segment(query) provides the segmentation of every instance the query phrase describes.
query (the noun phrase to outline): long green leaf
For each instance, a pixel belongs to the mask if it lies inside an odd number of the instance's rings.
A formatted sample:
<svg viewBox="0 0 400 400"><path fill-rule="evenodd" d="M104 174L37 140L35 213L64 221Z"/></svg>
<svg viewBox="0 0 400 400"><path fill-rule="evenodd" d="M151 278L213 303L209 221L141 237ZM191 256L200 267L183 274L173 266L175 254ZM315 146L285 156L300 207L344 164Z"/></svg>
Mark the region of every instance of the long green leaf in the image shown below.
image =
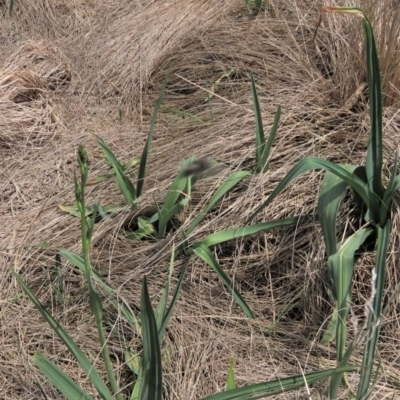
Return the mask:
<svg viewBox="0 0 400 400"><path fill-rule="evenodd" d="M346 169L327 160L313 157L308 157L299 161L289 172L267 199L253 214L248 221L250 222L255 216L272 202L276 196L286 188L292 181L305 172L312 170L319 170L323 169L333 173L344 181L356 191L367 205L369 207L370 192L367 185L359 178L351 173Z"/></svg>
<svg viewBox="0 0 400 400"><path fill-rule="evenodd" d="M192 222L188 228L185 232L185 237L189 236L192 231L198 226L203 219L206 214L214 207L217 202L221 200L224 195L228 192L235 186L244 178L250 175L250 173L246 171L236 171L229 176L226 180L216 191L213 195L208 204L198 215Z"/></svg>
<svg viewBox="0 0 400 400"><path fill-rule="evenodd" d="M228 372L227 383L227 389L225 390L232 390L236 388L236 384L234 374L234 368L235 358L233 358L230 365Z"/></svg>
<svg viewBox="0 0 400 400"><path fill-rule="evenodd" d="M380 225L382 228L385 224L389 214L390 210L391 203L394 193L398 188L398 184L400 188L400 175L396 176L397 170L398 159L398 155L396 153L392 174L389 182L384 194L381 206L380 213Z"/></svg>
<svg viewBox="0 0 400 400"><path fill-rule="evenodd" d="M346 326L349 309L351 302L351 285L353 274L354 254L373 231L370 227L369 229L361 229L351 236L346 241L337 252L329 257L328 262L328 266L333 282L333 292L337 305L337 314L338 316L336 338L336 349L337 361L339 365L345 353L345 349L347 334L347 326ZM330 398L334 400L337 396L337 391L343 375L340 373L334 373L332 377L330 388Z"/></svg>
<svg viewBox="0 0 400 400"><path fill-rule="evenodd" d="M337 238L336 221L341 201L342 201L347 185L345 181L344 181L336 175L328 171L326 172L320 188L320 192L318 202L318 213L326 248L327 256L328 258L337 251Z"/></svg>
<svg viewBox="0 0 400 400"><path fill-rule="evenodd" d="M62 341L72 353L83 369L87 373L90 380L102 398L106 400L112 400L113 398L109 390L94 367L90 361L64 329L60 325L45 308L38 299L24 282L15 271L11 271L24 291L45 319Z"/></svg>
<svg viewBox="0 0 400 400"><path fill-rule="evenodd" d="M248 318L254 319L254 316L251 310L243 298L230 279L223 270L213 255L210 249L203 244L193 249L194 253L200 258L204 261L214 270L225 285L231 292L239 306L240 306Z"/></svg>
<svg viewBox="0 0 400 400"><path fill-rule="evenodd" d="M150 150L152 140L154 131L155 124L157 119L158 112L161 106L163 100L168 79L169 78L170 68L169 68L165 78L162 85L159 97L155 105L150 126L150 128L146 142L141 157L138 175L137 186L137 197L141 196L143 189L146 169L147 161Z"/></svg>
<svg viewBox="0 0 400 400"><path fill-rule="evenodd" d="M389 243L390 243L391 222L388 218L384 227L377 227L378 234L377 245L377 251L375 269L376 276L373 280L373 286L372 290L375 294L372 300L372 309L369 313L368 320L369 337L367 339L363 356L363 367L361 371L360 383L358 388L357 399L358 400L364 399L367 393L372 372L374 355L377 347L380 330L382 301L384 289L386 264Z"/></svg>
<svg viewBox="0 0 400 400"><path fill-rule="evenodd" d="M117 180L120 190L128 204L132 205L135 200L137 196L136 191L132 183L125 173L122 165L117 159L109 147L104 141L101 137L97 136L98 143L102 149L105 156L110 164L113 168L116 174Z"/></svg>
<svg viewBox="0 0 400 400"><path fill-rule="evenodd" d="M298 389L307 385L311 385L320 381L328 378L335 372L349 372L359 369L355 366L346 366L335 369L331 369L285 378L278 379L273 381L266 382L250 385L211 395L201 399L202 400L254 400L279 394Z"/></svg>
<svg viewBox="0 0 400 400"><path fill-rule="evenodd" d="M261 173L264 167L263 160L263 156L265 144L265 138L262 119L260 106L254 79L253 74L250 74L251 83L253 98L253 105L255 114L256 130L256 172Z"/></svg>
<svg viewBox="0 0 400 400"><path fill-rule="evenodd" d="M273 125L270 132L268 139L264 147L263 152L262 158L263 162L262 163L264 166L262 172L267 172L269 168L269 160L271 148L276 136L279 124L281 113L281 107L279 106L275 114L274 119Z"/></svg>
<svg viewBox="0 0 400 400"><path fill-rule="evenodd" d="M123 299L119 296L117 296L113 288L107 283L96 269L92 267L92 276L94 280L101 288L110 298L113 302L115 306L119 309L126 319L129 322L136 325L138 324L135 316L128 303ZM85 273L85 267L83 259L75 253L65 249L60 250L58 254L65 258L78 268L82 273Z"/></svg>
<svg viewBox="0 0 400 400"><path fill-rule="evenodd" d="M159 340L161 341L162 338L164 334L166 328L171 317L177 301L179 296L180 291L182 287L182 285L187 269L189 262L189 257L184 264L183 268L182 269L181 274L177 283L173 297L169 306L164 315L164 317L161 325L159 329Z"/></svg>
<svg viewBox="0 0 400 400"><path fill-rule="evenodd" d="M316 220L315 216L311 215L293 217L277 220L265 222L238 228L217 232L209 235L204 238L200 241L193 244L192 248L196 248L199 246L204 245L208 247L223 243L233 239L242 238L246 236L271 229L307 223L311 222Z"/></svg>
<svg viewBox="0 0 400 400"><path fill-rule="evenodd" d="M366 165L366 172L370 191L369 212L372 219L376 224L380 223L379 216L379 203L383 197L382 170L383 160L382 137L382 111L381 88L379 62L373 32L369 19L361 9L350 7L324 7L323 10L328 12L345 13L349 13L357 15L363 18L363 26L366 49L367 70L369 94L370 118L371 128L368 143Z"/></svg>
<svg viewBox="0 0 400 400"><path fill-rule="evenodd" d="M34 358L35 363L40 370L55 387L69 400L94 400L67 375L59 368L52 362L41 353L37 352Z"/></svg>
<svg viewBox="0 0 400 400"><path fill-rule="evenodd" d="M162 400L162 395L163 391L162 386L162 367L160 346L156 321L148 292L146 276L143 279L141 299L141 319L143 346L143 379L140 394L140 400Z"/></svg>

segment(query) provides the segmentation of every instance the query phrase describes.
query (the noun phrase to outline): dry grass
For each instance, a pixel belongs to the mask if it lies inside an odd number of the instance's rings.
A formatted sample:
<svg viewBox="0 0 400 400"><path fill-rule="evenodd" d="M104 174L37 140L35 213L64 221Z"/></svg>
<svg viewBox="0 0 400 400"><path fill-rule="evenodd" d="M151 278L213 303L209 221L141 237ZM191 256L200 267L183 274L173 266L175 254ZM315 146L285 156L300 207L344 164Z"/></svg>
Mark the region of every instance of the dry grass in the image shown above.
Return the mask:
<svg viewBox="0 0 400 400"><path fill-rule="evenodd" d="M336 161L360 163L364 160L369 122L365 91L359 90L366 78L359 44L361 25L341 16L324 16L316 41L312 41L322 3L306 0L272 1L257 18L248 18L243 0L203 1L102 2L50 0L44 3L19 0L12 20L5 11L0 18L4 30L0 42L3 66L0 70L0 145L2 160L0 191L0 225L1 349L0 384L3 399L32 399L41 397L36 377L50 398L60 398L33 365L32 355L40 349L87 389L87 379L28 299L14 300L20 290L7 269L14 266L101 370L94 323L91 319L82 280L70 265L64 265L65 302L56 302L54 284L56 278L54 255L62 247L80 252L78 220L58 211L57 204L73 202L72 176L75 169L77 144L86 143L94 175L105 171L105 163L92 135L100 134L124 162L140 154L149 126L152 109L169 64L173 70L163 105L191 113L205 121L200 123L164 110L159 118L152 147L145 192L136 211L121 213L97 225L91 258L132 306L138 305L142 276L148 274L151 293L155 298L166 277L171 242L175 240L210 197L213 189L230 171L239 168L254 168L254 120L248 71L254 72L266 127L271 124L277 105L282 105L282 123L273 149L270 173L248 179L225 198L193 234L196 239L210 232L241 225L296 161L307 155L318 155ZM323 243L318 225L276 231L216 248L216 256L241 289L257 320L247 321L211 271L199 261L193 260L177 309L169 326L164 347L165 385L168 399L196 399L224 388L229 362L236 355L235 374L240 385L333 366L335 362L335 349L317 344L332 310L327 298ZM167 240L159 244L127 241L120 230L141 214L154 212L153 195L161 201L182 160L194 154L220 160L228 166L218 176L199 182L190 207L177 217ZM388 159L400 139L398 44L399 17L396 2L379 0L375 16L387 102L385 113L385 153ZM397 295L389 305L379 350L384 370L373 393L373 399L398 398L400 390L398 348L399 304ZM268 220L315 210L320 175L315 172L299 179L259 217ZM373 253L359 258L354 279L354 312L360 328L364 317L364 305L369 299ZM109 337L123 384L132 382L121 353L129 343L140 342L109 305L111 323L116 321L124 335ZM399 214L396 200L393 206L394 213L391 255L388 261L386 302L398 281ZM105 204L123 203L114 181L89 190ZM356 224L348 198L340 217L340 234L353 230ZM204 90L233 67L236 73L222 80L212 100L213 122ZM319 398L323 385L279 397L289 399ZM46 250L39 247L42 241L51 244ZM360 353L355 353L353 362L361 362ZM53 91L59 80L67 84ZM348 380L355 385L357 377L350 375ZM121 122L118 117L119 107L124 114ZM25 43L30 34L36 42ZM29 101L15 102L21 95Z"/></svg>

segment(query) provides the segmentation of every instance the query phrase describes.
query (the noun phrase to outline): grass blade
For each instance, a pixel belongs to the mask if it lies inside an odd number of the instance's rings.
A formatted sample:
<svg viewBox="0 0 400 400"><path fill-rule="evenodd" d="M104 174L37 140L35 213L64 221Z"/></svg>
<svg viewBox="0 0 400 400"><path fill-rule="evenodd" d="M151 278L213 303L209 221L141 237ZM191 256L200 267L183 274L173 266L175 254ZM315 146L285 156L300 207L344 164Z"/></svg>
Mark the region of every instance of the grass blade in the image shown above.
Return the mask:
<svg viewBox="0 0 400 400"><path fill-rule="evenodd" d="M192 231L200 224L206 214L214 207L217 202L221 200L223 196L245 177L250 175L250 173L246 171L236 171L229 176L226 180L216 191L211 198L209 203L198 215L192 222L188 228L185 232L185 237L189 236Z"/></svg>
<svg viewBox="0 0 400 400"><path fill-rule="evenodd" d="M253 104L255 116L256 130L256 172L260 174L263 170L264 165L263 163L263 156L265 144L265 138L262 119L260 106L259 102L256 88L253 74L251 73L250 75L252 91L253 99Z"/></svg>
<svg viewBox="0 0 400 400"><path fill-rule="evenodd" d="M262 172L264 173L268 171L269 167L269 160L271 148L276 136L279 124L281 113L281 107L279 106L275 114L274 119L273 125L271 129L270 134L263 150L262 160L263 159L262 163L264 166Z"/></svg>
<svg viewBox="0 0 400 400"><path fill-rule="evenodd" d="M140 400L162 400L162 371L161 354L157 326L147 287L146 275L143 280L141 299L141 318L143 349L143 379L140 394Z"/></svg>
<svg viewBox="0 0 400 400"><path fill-rule="evenodd" d="M363 18L363 26L366 49L367 70L369 94L370 117L371 127L368 143L366 165L366 172L368 179L368 183L370 190L370 200L371 206L369 209L373 220L377 225L379 222L379 214L378 199L383 199L382 169L383 161L382 138L382 111L381 88L379 62L373 32L372 27L369 20L363 11L358 8L336 7L324 7L323 10L328 12L345 13L349 13L357 15Z"/></svg>
<svg viewBox="0 0 400 400"><path fill-rule="evenodd" d="M360 383L358 388L357 399L358 400L364 399L367 393L372 372L374 355L377 347L381 322L380 324L381 315L382 299L384 290L386 261L388 250L388 246L390 242L391 222L389 218L383 228L377 227L378 234L376 262L375 271L376 277L373 281L373 292L375 292L372 302L372 310L370 310L368 318L368 327L370 335L367 339L363 356L363 367L361 371Z"/></svg>
<svg viewBox="0 0 400 400"><path fill-rule="evenodd" d="M159 338L160 342L164 334L166 328L171 317L177 301L187 269L189 262L189 258L188 258L185 263L181 272L180 278L179 279L172 299L170 305L164 315L163 319L162 324L159 329Z"/></svg>
<svg viewBox="0 0 400 400"><path fill-rule="evenodd" d="M35 363L40 370L53 385L69 400L94 400L67 375L59 368L52 362L41 353L37 352L34 358Z"/></svg>
<svg viewBox="0 0 400 400"><path fill-rule="evenodd" d="M315 216L309 215L305 215L307 216L292 217L279 220L275 220L238 228L218 232L209 235L200 241L193 244L192 248L196 248L202 245L208 247L226 242L233 239L242 238L246 236L271 229L307 223L310 222L315 221Z"/></svg>
<svg viewBox="0 0 400 400"><path fill-rule="evenodd" d="M396 153L392 174L389 182L384 194L380 210L380 225L382 228L385 224L389 214L392 198L394 193L400 186L400 175L396 175L397 171L398 157Z"/></svg>
<svg viewBox="0 0 400 400"><path fill-rule="evenodd" d="M98 143L102 149L104 154L106 158L113 168L116 174L117 180L120 190L128 204L132 205L135 200L137 196L136 191L132 183L125 173L122 165L117 159L109 147L104 141L101 137L97 136Z"/></svg>
<svg viewBox="0 0 400 400"><path fill-rule="evenodd" d="M236 388L236 384L234 376L234 368L235 358L233 358L230 365L228 372L227 383L227 389L225 390L232 390Z"/></svg>
<svg viewBox="0 0 400 400"><path fill-rule="evenodd" d="M214 270L225 285L232 293L233 296L238 304L242 309L248 318L254 319L254 315L245 301L230 279L223 270L213 255L210 249L203 244L193 249L194 253L200 258L204 261Z"/></svg>
<svg viewBox="0 0 400 400"><path fill-rule="evenodd" d="M114 290L103 278L95 268L92 268L92 276L94 280L101 288L110 298L113 302L115 306L119 309L126 319L128 321L133 324L138 325L137 319L131 309L127 302L117 295ZM76 254L68 250L62 249L64 250L60 250L58 254L65 258L79 269L81 273L85 274L85 267L83 258Z"/></svg>
<svg viewBox="0 0 400 400"><path fill-rule="evenodd" d="M301 160L293 167L268 198L253 214L248 221L249 222L261 211L270 204L275 197L281 192L296 178L305 172L312 170L318 170L323 169L334 174L344 181L356 191L367 205L369 207L370 192L368 186L359 178L351 173L343 167L326 160L314 157L308 157Z"/></svg>
<svg viewBox="0 0 400 400"><path fill-rule="evenodd" d="M90 361L75 342L46 309L15 271L11 271L24 291L48 323L74 356L83 369L87 374L89 378L101 397L105 400L112 400L113 398L109 390Z"/></svg>
<svg viewBox="0 0 400 400"><path fill-rule="evenodd" d="M168 278L162 295L158 304L156 312L156 322L158 331L160 331L164 317L169 294L169 290L174 269L175 253L175 244L173 244L172 249L170 262ZM163 336L162 334L159 338L160 344Z"/></svg>
<svg viewBox="0 0 400 400"><path fill-rule="evenodd" d="M143 189L146 169L147 161L149 153L154 131L155 124L157 119L158 112L161 106L164 96L167 83L169 76L170 70L169 68L162 85L159 97L155 105L150 126L150 128L146 142L141 157L138 175L137 184L137 197L141 196Z"/></svg>
<svg viewBox="0 0 400 400"><path fill-rule="evenodd" d="M318 202L318 213L321 226L326 247L327 257L329 257L337 252L337 238L336 221L341 201L342 201L347 185L341 178L330 172L326 172L320 188L320 192Z"/></svg>
<svg viewBox="0 0 400 400"><path fill-rule="evenodd" d="M246 386L234 389L202 398L201 400L254 400L279 394L298 389L306 385L311 385L320 381L328 378L335 372L350 372L358 369L358 367L352 366L347 366L336 369L331 369L285 378L275 380Z"/></svg>
<svg viewBox="0 0 400 400"><path fill-rule="evenodd" d="M351 302L351 284L353 276L354 254L372 232L374 230L370 228L368 229L361 229L347 239L338 252L330 256L328 260L328 269L333 280L332 285L333 292L337 305L337 316L338 318L336 328L336 353L338 365L345 354L345 349L347 334L347 326L346 326L349 309ZM342 373L336 373L332 375L330 387L330 398L334 400L337 396L337 391L342 377Z"/></svg>

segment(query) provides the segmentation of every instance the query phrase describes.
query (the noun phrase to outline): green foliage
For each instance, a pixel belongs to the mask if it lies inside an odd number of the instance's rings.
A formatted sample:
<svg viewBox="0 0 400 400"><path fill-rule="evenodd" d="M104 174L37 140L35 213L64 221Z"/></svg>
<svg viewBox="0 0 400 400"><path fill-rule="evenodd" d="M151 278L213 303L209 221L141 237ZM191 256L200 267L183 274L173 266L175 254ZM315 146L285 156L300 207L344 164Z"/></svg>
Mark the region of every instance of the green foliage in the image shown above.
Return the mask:
<svg viewBox="0 0 400 400"><path fill-rule="evenodd" d="M248 11L253 14L258 14L261 10L261 8L263 4L263 0L245 0Z"/></svg>

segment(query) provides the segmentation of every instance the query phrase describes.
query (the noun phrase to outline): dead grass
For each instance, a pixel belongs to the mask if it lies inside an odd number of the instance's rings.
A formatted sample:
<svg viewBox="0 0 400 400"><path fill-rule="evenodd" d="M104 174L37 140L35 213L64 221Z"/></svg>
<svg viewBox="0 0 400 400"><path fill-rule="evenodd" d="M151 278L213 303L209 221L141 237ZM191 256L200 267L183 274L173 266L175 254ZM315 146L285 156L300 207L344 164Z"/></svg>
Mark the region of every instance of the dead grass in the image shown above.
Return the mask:
<svg viewBox="0 0 400 400"><path fill-rule="evenodd" d="M172 70L164 105L197 115L204 124L162 110L152 146L145 192L136 211L120 213L97 225L91 259L133 307L138 306L142 275L147 274L154 299L166 279L171 242L179 240L180 234L211 196L213 189L230 171L239 168L254 169L254 120L248 71L254 72L266 127L271 124L276 107L282 104L282 121L273 150L270 173L248 179L226 197L193 233L191 241L211 232L241 225L298 159L312 154L343 162L361 163L365 157L369 121L365 91L359 90L366 78L359 47L361 24L339 16L324 17L315 43L313 37L321 2L301 0L274 1L256 18L248 18L243 1L203 1L99 2L50 0L44 3L19 0L12 20L5 12L0 18L5 29L0 44L1 54L9 54L0 71L1 92L0 145L3 161L0 188L0 223L1 351L0 381L3 399L29 399L41 397L35 375L50 398L60 398L33 365L33 354L40 349L89 391L88 380L28 300L14 298L21 291L9 274L9 265L17 270L102 371L94 326L87 304L87 297L82 280L70 265L64 265L65 298L63 303L55 300L55 253L62 247L80 252L78 220L60 212L56 204L73 202L72 176L75 169L77 144L86 143L92 164L92 175L103 173L106 168L92 134L100 134L124 162L141 153L154 104L169 64ZM164 344L165 388L168 399L196 399L224 388L228 366L236 355L235 373L239 385L335 366L335 349L317 344L332 310L327 298L323 243L318 225L293 229L278 230L217 248L214 254L239 287L258 318L247 321L212 272L199 261L194 259ZM121 230L137 216L154 211L153 195L161 202L181 162L192 154L220 160L227 166L220 175L199 182L190 207L177 218L167 240L160 243L126 241ZM380 0L376 16L382 68L386 77L385 152L387 158L398 146L400 135L398 50L395 2ZM371 398L399 397L398 357L399 303L397 295L389 305L379 350L384 369ZM258 218L265 220L315 211L320 174L313 173L299 179ZM373 253L359 258L354 278L354 311L360 327L364 318L364 305L369 299ZM141 342L109 304L110 323L117 323L123 335L109 337L122 383L129 385L132 379L123 361L123 351L128 344ZM397 198L393 205L394 227L387 277L387 302L398 281L399 214ZM123 203L114 181L90 189L89 199L100 198L103 204ZM340 217L341 235L357 227L348 198ZM325 386L319 386L276 397L290 399L318 398ZM212 100L212 117L206 96L213 83L234 67L235 75L222 79ZM16 104L17 93L30 100ZM349 382L356 386L357 375L349 375ZM355 353L353 362L360 362L362 353ZM25 44L30 32L36 41ZM52 91L60 80L67 84ZM45 250L39 246L44 241L51 246Z"/></svg>

